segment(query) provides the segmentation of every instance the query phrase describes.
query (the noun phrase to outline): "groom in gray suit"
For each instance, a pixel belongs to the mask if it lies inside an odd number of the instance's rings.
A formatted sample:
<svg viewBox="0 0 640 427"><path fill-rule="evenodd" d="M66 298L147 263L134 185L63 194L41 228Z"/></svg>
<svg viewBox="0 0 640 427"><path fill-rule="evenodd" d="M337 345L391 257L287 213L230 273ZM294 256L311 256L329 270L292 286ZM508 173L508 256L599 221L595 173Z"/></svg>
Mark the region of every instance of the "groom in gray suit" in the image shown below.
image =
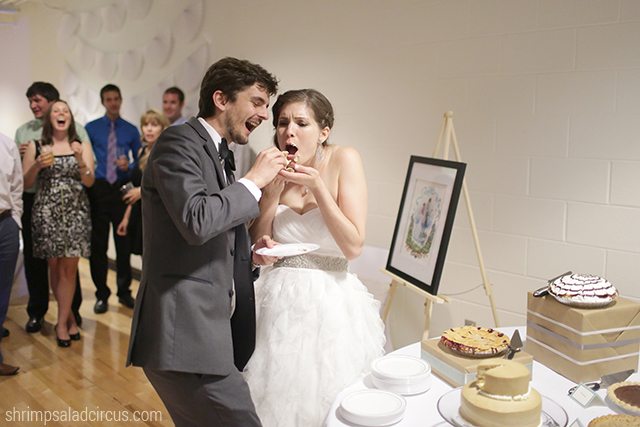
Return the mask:
<svg viewBox="0 0 640 427"><path fill-rule="evenodd" d="M233 58L224 58L213 64L206 73L201 84L198 116L184 124L167 128L152 149L142 181L142 204L144 239L142 279L135 306L127 363L142 367L149 380L160 396L177 426L260 426L248 388L240 373L253 351L255 335L255 317L252 264L265 264L274 260L252 253L245 223L258 216L261 191L285 166L287 160L275 146L261 152L247 174L236 181L233 174L233 155L226 143L247 144L249 135L268 115L269 98L277 92L277 80L260 65ZM256 248L274 245L267 236L256 243Z"/></svg>

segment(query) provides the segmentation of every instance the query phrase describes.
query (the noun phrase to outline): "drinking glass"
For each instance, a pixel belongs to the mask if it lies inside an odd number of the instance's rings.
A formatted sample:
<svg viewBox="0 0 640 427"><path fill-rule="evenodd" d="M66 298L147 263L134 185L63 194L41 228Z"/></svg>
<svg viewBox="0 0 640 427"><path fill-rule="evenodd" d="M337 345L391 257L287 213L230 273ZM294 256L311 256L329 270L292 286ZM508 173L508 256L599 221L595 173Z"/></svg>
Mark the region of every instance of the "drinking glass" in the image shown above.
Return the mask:
<svg viewBox="0 0 640 427"><path fill-rule="evenodd" d="M42 160L45 167L51 166L53 164L54 160L54 156L53 151L51 145L42 145L40 151L40 155Z"/></svg>
<svg viewBox="0 0 640 427"><path fill-rule="evenodd" d="M127 170L129 163L129 148L125 146L117 146L116 151L117 158L116 161L116 165L122 170Z"/></svg>

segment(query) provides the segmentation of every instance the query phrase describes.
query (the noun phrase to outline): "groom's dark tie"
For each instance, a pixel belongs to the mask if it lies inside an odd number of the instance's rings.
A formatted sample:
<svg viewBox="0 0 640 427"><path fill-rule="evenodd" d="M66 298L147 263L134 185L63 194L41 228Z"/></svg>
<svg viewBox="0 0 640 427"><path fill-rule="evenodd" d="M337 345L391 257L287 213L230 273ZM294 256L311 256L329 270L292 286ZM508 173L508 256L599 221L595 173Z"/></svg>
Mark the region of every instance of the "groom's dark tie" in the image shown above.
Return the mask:
<svg viewBox="0 0 640 427"><path fill-rule="evenodd" d="M228 147L226 139L222 138L219 148L219 153L220 157L223 162L224 169L227 179L228 183L232 183L235 181L234 177L235 165L235 161L234 154Z"/></svg>

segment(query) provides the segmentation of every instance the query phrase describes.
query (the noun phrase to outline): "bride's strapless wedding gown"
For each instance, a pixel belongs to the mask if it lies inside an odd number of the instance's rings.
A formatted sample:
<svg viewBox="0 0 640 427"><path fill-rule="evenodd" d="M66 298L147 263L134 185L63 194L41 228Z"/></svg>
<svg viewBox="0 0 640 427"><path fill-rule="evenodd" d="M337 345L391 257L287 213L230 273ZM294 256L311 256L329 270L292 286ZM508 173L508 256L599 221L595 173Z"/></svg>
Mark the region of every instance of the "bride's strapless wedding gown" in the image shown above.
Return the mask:
<svg viewBox="0 0 640 427"><path fill-rule="evenodd" d="M384 339L384 327L379 314L379 304L355 275L345 271L346 262L325 224L318 208L301 215L282 204L277 210L273 225L274 239L281 243L317 243L321 249L299 258L311 257L321 269L309 268L304 258L289 263L293 265L264 268L256 284L257 334L255 351L244 372L258 414L265 427L321 427L336 394L368 370L371 361L383 354Z"/></svg>

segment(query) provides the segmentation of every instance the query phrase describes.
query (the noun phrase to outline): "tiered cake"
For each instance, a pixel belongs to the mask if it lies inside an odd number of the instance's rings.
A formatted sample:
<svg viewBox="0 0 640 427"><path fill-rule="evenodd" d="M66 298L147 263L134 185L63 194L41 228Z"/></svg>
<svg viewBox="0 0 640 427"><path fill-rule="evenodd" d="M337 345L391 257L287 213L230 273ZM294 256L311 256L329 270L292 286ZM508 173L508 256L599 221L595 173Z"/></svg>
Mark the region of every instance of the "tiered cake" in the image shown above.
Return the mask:
<svg viewBox="0 0 640 427"><path fill-rule="evenodd" d="M473 424L484 427L503 427L507 426L530 427L538 427L540 424L542 404L540 395L536 390L530 387L531 373L525 366L512 360L500 359L489 359L479 363L477 370L477 379L463 386L461 400L460 415Z"/></svg>

